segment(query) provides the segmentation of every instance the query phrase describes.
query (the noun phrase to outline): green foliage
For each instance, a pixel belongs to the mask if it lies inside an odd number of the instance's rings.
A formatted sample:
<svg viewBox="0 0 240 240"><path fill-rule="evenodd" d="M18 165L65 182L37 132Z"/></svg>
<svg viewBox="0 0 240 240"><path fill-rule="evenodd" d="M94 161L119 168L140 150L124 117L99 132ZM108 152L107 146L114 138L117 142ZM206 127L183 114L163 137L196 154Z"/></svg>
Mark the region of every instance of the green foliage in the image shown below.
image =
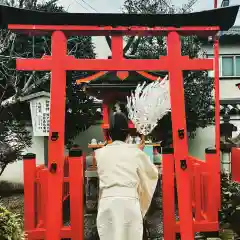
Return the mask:
<svg viewBox="0 0 240 240"><path fill-rule="evenodd" d="M2 180L2 182L0 179L0 199L4 197L6 197L19 194L23 194L24 186L22 183L9 182L9 181Z"/></svg>
<svg viewBox="0 0 240 240"><path fill-rule="evenodd" d="M149 13L153 14L164 13L168 13L172 12L172 7L169 1L170 0L125 0L123 6L123 12L126 13Z"/></svg>
<svg viewBox="0 0 240 240"><path fill-rule="evenodd" d="M240 205L240 184L233 181L232 180L230 175L222 172L221 177L221 201L222 207L220 213L220 217L221 221L220 224L223 228L233 224L232 217L236 210L239 209ZM240 219L238 217L238 226L239 224Z"/></svg>
<svg viewBox="0 0 240 240"><path fill-rule="evenodd" d="M190 137L193 137L197 128L202 127L203 128L214 123L213 115L209 112L210 106L213 102L212 98L213 80L209 78L206 71L186 71L182 73L184 78L185 100L187 127ZM151 37L144 37L138 38L129 50L128 53L142 59L156 59L167 54L167 48L166 37L160 36L155 37L149 36ZM172 13L178 11L189 11L189 9L175 9L168 1L150 0L125 0L123 8L123 12L128 13L148 13L152 14L161 13ZM195 36L181 37L182 48L181 50L183 56L188 56L191 58L204 57L205 53L201 49L202 44L198 37ZM161 134L161 140L168 139L171 143L171 114L163 118L158 126L152 134L158 139ZM164 76L165 73L159 72L159 76Z"/></svg>
<svg viewBox="0 0 240 240"><path fill-rule="evenodd" d="M24 240L24 234L22 230L22 222L18 215L14 214L9 211L4 207L0 205L0 239L3 240Z"/></svg>
<svg viewBox="0 0 240 240"><path fill-rule="evenodd" d="M7 120L0 123L0 177L3 172L7 166L9 164L21 159L22 153L25 148L30 146L31 144L31 136L28 131L21 122L20 122L13 120Z"/></svg>

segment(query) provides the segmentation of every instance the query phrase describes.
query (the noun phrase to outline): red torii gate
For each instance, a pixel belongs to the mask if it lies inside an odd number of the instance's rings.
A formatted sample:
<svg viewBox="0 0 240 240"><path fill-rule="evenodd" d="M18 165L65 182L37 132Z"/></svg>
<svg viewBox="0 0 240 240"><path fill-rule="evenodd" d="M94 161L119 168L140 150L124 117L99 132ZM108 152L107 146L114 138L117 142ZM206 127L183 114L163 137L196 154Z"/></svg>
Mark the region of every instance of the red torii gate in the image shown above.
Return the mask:
<svg viewBox="0 0 240 240"><path fill-rule="evenodd" d="M49 171L47 175L47 183L46 224L45 239L50 240L59 240L62 223L62 197L64 150L64 131L65 113L66 81L66 71L71 70L110 71L114 70L123 71L139 70L168 71L170 76L170 87L172 110L172 125L175 166L179 204L181 238L185 240L189 240L194 238L194 231L192 211L191 174L191 169L188 154L188 144L186 124L183 82L182 70L215 70L215 106L216 110L215 114L216 128L216 149L211 160L218 161L220 170L219 149L219 126L220 118L219 95L219 88L218 41L216 37L214 42L215 62L211 59L191 59L181 55L181 48L180 35L204 34L208 36L215 36L220 29L219 25L213 26L164 27L154 26L155 27L135 26L131 26L115 27L106 25L102 27L96 26L87 26L65 25L17 24L10 21L8 24L8 29L36 34L43 33L52 33L52 55L43 57L42 59L17 59L17 70L30 71L51 71L51 104L50 125L49 148ZM99 60L97 59L77 59L67 55L67 35L94 35L99 36L112 35L112 59ZM138 35L142 36L163 35L167 35L168 50L168 54L156 60L149 59L141 60L134 60L124 59L123 52L123 35ZM72 224L75 229L79 228L79 230L71 236L73 240L83 239L83 205L79 205L70 210L75 219ZM220 206L219 202L216 207L212 200L212 205L207 207L216 211L211 211L211 215L208 223L217 222L217 212ZM217 178L213 183L216 190L213 194L216 198L214 199L220 199L220 182ZM165 226L165 239L174 239L175 230ZM79 192L73 192L75 198L79 199L79 204L82 203L81 181L79 181ZM32 202L29 212L25 213L31 215L34 207ZM172 216L165 212L165 221ZM238 8L231 15L236 15ZM236 16L231 17L235 21Z"/></svg>
<svg viewBox="0 0 240 240"><path fill-rule="evenodd" d="M52 27L53 32L52 37L52 57L48 56L41 59L17 59L17 69L27 71L52 71L51 86L51 104L50 137L58 132L59 141L49 141L49 167L51 168L52 164L58 163L58 167L57 174L53 174L49 175L48 184L48 192L49 196L47 206L49 214L47 217L46 228L46 239L56 240L59 239L59 232L52 229L59 229L60 222L62 218L60 209L62 208L62 178L64 151L64 135L66 84L66 70L105 70L105 71L118 70L126 71L137 70L141 71L148 70L161 70L169 72L170 79L171 106L173 137L174 153L176 168L177 186L179 197L179 212L181 221L180 226L182 239L193 239L194 234L192 216L192 205L190 181L190 168L183 170L181 166L184 162L188 165L188 148L185 112L185 105L182 70L213 70L213 59L191 59L187 56L181 56L181 44L179 34L184 31L209 31L209 34L215 34L219 29L219 27L183 28L179 29L171 28L161 28L153 30L154 34L158 34L165 30L169 32L167 37L168 47L168 55L156 60L125 60L123 57L123 42L121 34L130 35L134 30L124 30L124 28L118 28L113 30L113 35L116 30L120 36L112 35L112 59L104 60L79 60L67 55L67 39L64 33L60 31L65 29ZM216 92L215 96L216 102L216 122L220 122L220 108L218 103L219 95L218 68L218 61L215 61L215 86ZM218 60L218 40L215 40L215 55ZM142 35L149 35L141 28L135 28L136 31L142 31ZM219 129L217 126L216 139L218 139L219 133ZM219 143L217 140L215 148L219 149ZM46 30L46 27L43 27L34 30ZM14 26L10 25L8 29L14 29ZM74 29L65 27L67 29L72 31ZM26 29L26 26L22 26L21 29ZM79 31L83 29L79 26ZM101 31L97 27L96 30ZM179 136L183 133L183 137ZM216 154L219 155L219 150Z"/></svg>

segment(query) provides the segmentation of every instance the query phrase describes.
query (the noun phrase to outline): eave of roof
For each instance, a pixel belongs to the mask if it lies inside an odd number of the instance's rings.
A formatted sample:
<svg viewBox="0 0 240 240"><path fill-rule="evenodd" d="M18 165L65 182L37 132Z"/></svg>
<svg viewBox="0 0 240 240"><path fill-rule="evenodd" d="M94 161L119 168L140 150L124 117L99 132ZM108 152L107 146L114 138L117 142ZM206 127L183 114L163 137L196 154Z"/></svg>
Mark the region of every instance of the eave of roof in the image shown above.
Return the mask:
<svg viewBox="0 0 240 240"><path fill-rule="evenodd" d="M153 72L141 71L131 71L127 72L127 70L122 78L119 74L122 71L107 71L109 72L102 71L88 76L84 78L78 79L76 81L77 84L87 83L89 86L97 84L103 84L103 83L108 85L111 84L120 84L124 82L124 83L128 84L130 83L135 85L139 82L147 81L148 82L155 80L157 80L160 76L161 75Z"/></svg>
<svg viewBox="0 0 240 240"><path fill-rule="evenodd" d="M240 26L234 26L227 31L222 31L221 33L221 37L232 36L240 36Z"/></svg>
<svg viewBox="0 0 240 240"><path fill-rule="evenodd" d="M42 91L40 92L34 93L26 96L20 97L20 102L30 101L37 98L44 97L50 98L50 93L48 92Z"/></svg>
<svg viewBox="0 0 240 240"><path fill-rule="evenodd" d="M2 28L7 28L9 24L22 24L45 25L71 25L106 26L135 26L158 27L170 27L193 26L193 27L200 26L219 26L221 30L227 30L233 26L240 6L232 6L208 10L204 11L181 14L132 14L100 13L53 13L34 11L23 9L0 5L0 19L1 17L0 26Z"/></svg>

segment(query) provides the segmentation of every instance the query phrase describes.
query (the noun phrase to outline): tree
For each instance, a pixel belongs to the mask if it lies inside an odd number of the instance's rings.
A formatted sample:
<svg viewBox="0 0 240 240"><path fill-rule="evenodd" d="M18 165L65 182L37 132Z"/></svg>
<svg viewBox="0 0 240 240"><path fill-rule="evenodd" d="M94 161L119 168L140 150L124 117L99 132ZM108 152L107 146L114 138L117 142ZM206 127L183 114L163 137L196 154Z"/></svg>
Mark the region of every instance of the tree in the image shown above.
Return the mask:
<svg viewBox="0 0 240 240"><path fill-rule="evenodd" d="M209 113L210 106L212 103L213 80L209 78L206 71L185 71L183 74L184 79L185 97L187 128L191 138L193 137L198 127L202 127L203 128L214 122L213 115ZM165 0L125 0L123 7L123 12L126 13L152 13L150 14L163 13L186 12L191 10L191 8L196 1L191 0L185 5L178 9L171 5L169 1ZM134 40L133 43L129 49L128 54L133 55L137 58L146 59L157 59L162 56L166 55L167 49L166 38L161 36L159 37L154 37L139 37ZM196 36L181 37L182 47L182 55L187 55L191 58L195 58L200 56L204 57L204 52L202 51L200 39ZM171 139L169 132L171 133L171 113L162 119L152 134L156 136L161 134L161 140ZM163 76L168 73L161 73L157 73Z"/></svg>
<svg viewBox="0 0 240 240"><path fill-rule="evenodd" d="M22 151L27 147L31 145L31 138L30 133L26 130L24 122L31 120L30 112L28 104L20 101L22 97L43 90L50 91L50 74L47 72L26 72L16 71L15 66L15 61L17 57L26 58L40 58L44 55L51 55L51 40L49 36L29 36L17 33L17 34L5 29L0 31L0 114L1 128L0 143L2 151L0 149L0 175L9 163L13 162L21 158ZM73 138L81 131L88 128L92 123L94 119L93 102L75 83L76 78L80 78L88 74L87 72L78 72L75 71L67 73L67 88L66 111L66 128L65 143L70 144ZM68 38L68 54L80 58L95 58L94 48L91 37L87 36L75 36ZM37 0L18 0L12 1L2 1L3 4L16 7L49 12L65 12L64 8L57 4L59 0L51 0L42 3ZM14 138L16 138L17 146L11 146L7 137L9 132L14 133Z"/></svg>

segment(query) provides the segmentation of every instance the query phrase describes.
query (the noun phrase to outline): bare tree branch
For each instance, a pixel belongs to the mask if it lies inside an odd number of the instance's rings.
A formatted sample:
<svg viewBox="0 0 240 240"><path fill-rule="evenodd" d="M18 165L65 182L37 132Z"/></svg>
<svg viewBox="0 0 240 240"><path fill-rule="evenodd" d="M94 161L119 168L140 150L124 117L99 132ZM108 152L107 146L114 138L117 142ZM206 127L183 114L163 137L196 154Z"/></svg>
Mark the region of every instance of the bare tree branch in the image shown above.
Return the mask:
<svg viewBox="0 0 240 240"><path fill-rule="evenodd" d="M34 74L32 74L29 78L27 82L28 86L24 85L26 86L18 93L6 99L1 102L0 107L1 107L5 108L10 106L11 105L15 104L20 101L21 96L27 95L28 94L40 85L44 83L50 79L50 73L46 73L44 77L40 78L30 85L31 80L34 78Z"/></svg>
<svg viewBox="0 0 240 240"><path fill-rule="evenodd" d="M109 36L105 36L105 38L107 42L109 48L111 51L111 37Z"/></svg>
<svg viewBox="0 0 240 240"><path fill-rule="evenodd" d="M2 40L0 44L0 54L1 54L6 51L9 47L12 41L14 41L16 37L16 34L11 32L12 31L8 31L5 37L3 37L5 30L1 30L1 34L2 36L0 38Z"/></svg>
<svg viewBox="0 0 240 240"><path fill-rule="evenodd" d="M28 75L23 76L21 72L16 71L13 65L13 61L19 58L24 58L35 57L35 51L38 46L38 44L32 36L31 46L20 45L20 52L21 53L17 52L19 48L15 48L18 36L18 35L7 30L0 30L0 62L1 66L0 71L0 86L1 90L0 95L0 109L5 108L18 102L19 102L21 97L31 93L35 89L46 82L50 79L50 73L45 73L42 77L38 77L35 71ZM18 6L24 8L36 8L37 0L13 0L13 2L2 0L3 4L10 6ZM51 54L51 49L49 40L45 37L43 37L42 47L43 53L47 55ZM71 48L68 52L69 55L75 55L79 48L79 40L75 43L74 39L68 39L74 41L71 44ZM4 89L10 89L10 93L13 89L13 95L11 96L5 94L6 90ZM24 52L22 49L23 46Z"/></svg>
<svg viewBox="0 0 240 240"><path fill-rule="evenodd" d="M33 83L23 92L22 91L22 95L26 95L28 94L36 88L42 84L50 80L50 73L46 73L43 77L38 79Z"/></svg>
<svg viewBox="0 0 240 240"><path fill-rule="evenodd" d="M126 43L126 47L125 45L123 52L124 50L124 54L127 53L128 49L129 50L135 39L135 36L131 36L128 40L127 45Z"/></svg>
<svg viewBox="0 0 240 240"><path fill-rule="evenodd" d="M26 92L27 90L27 89L34 78L36 72L34 70L33 72L29 78L28 79L25 85L22 90L22 92Z"/></svg>

